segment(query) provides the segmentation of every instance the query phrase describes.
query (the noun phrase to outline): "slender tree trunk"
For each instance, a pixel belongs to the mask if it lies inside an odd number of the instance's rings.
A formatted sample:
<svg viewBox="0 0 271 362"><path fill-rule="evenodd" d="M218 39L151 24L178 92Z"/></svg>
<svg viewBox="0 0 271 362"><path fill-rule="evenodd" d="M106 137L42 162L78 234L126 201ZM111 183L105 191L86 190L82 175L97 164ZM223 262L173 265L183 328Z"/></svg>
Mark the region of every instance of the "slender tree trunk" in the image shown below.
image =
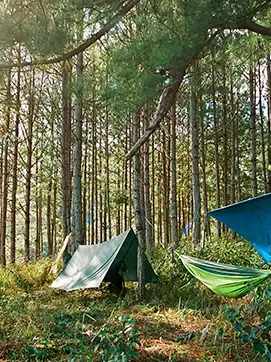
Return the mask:
<svg viewBox="0 0 271 362"><path fill-rule="evenodd" d="M156 237L156 219L155 214L156 210L155 203L156 198L155 195L155 177L156 179L155 170L155 140L153 136L152 143L152 151L151 153L152 157L151 161L152 179L151 177L152 183L152 224L153 226L152 231L152 235L153 245L155 245Z"/></svg>
<svg viewBox="0 0 271 362"><path fill-rule="evenodd" d="M87 181L88 183L87 174L87 155L88 155L87 151L88 145L87 147L87 142L86 140L86 145L84 149L84 165L83 184L84 186L82 192L82 226L83 238L84 244L87 244L87 228L86 224L87 216ZM87 141L88 132L88 128L86 125L86 129L85 138Z"/></svg>
<svg viewBox="0 0 271 362"><path fill-rule="evenodd" d="M252 195L253 197L257 196L257 160L256 137L256 93L255 74L255 70L252 68L250 68L249 74L249 78L250 100L250 120L251 142L251 175Z"/></svg>
<svg viewBox="0 0 271 362"><path fill-rule="evenodd" d="M95 121L96 114L94 100L95 102L95 90L93 90L93 102L92 133L92 157L91 155L92 160L91 165L92 165L91 174L91 221L90 219L91 225L91 244L95 244L95 221L96 223L95 216L95 201L96 185L95 181L96 173L95 174L96 166L96 128Z"/></svg>
<svg viewBox="0 0 271 362"><path fill-rule="evenodd" d="M197 113L197 95L196 91L197 87L197 75L193 74L191 81L190 110L190 116L191 136L192 174L192 183L193 205L193 224L192 241L195 245L200 242L200 211L201 205L200 194L199 171L199 155L198 136ZM198 69L194 69L195 72Z"/></svg>
<svg viewBox="0 0 271 362"><path fill-rule="evenodd" d="M158 244L160 244L161 245L163 241L162 240L163 229L162 220L162 208L163 210L162 201L162 192L163 188L162 183L162 177L161 172L159 172L158 175L158 185L157 189L158 195L158 202L157 206L158 212L158 235L157 240L158 238ZM163 153L163 149L161 153L160 151L158 154L158 167L160 171L162 168L161 165L161 158L162 160L161 154ZM160 140L161 132L159 132L159 144L161 143Z"/></svg>
<svg viewBox="0 0 271 362"><path fill-rule="evenodd" d="M126 193L128 190L128 163L126 160L124 168L124 192ZM128 228L128 206L127 202L125 202L124 207L124 230L127 230ZM126 124L125 133L125 154L127 154L128 150L128 139L129 135L128 133L129 131L128 124ZM106 188L107 190L107 187Z"/></svg>
<svg viewBox="0 0 271 362"><path fill-rule="evenodd" d="M105 241L105 239L103 239L104 232L103 219L104 206L103 199L103 181L101 180L102 178L103 167L102 156L102 137L100 137L99 142L99 147L100 151L99 156L99 169L98 171L99 177L98 177L100 181L99 184L99 208L98 206L99 214L99 227L100 225L99 232L99 242ZM102 124L100 127L102 128Z"/></svg>
<svg viewBox="0 0 271 362"><path fill-rule="evenodd" d="M177 185L176 162L176 99L172 106L171 115L171 225L172 233L171 231L172 237L172 246L174 249L177 248L178 244L178 239L177 216Z"/></svg>
<svg viewBox="0 0 271 362"><path fill-rule="evenodd" d="M149 142L147 141L144 146L144 192L145 214L145 229L146 249L148 258L151 259L152 253L152 247L153 243L152 236L152 221L151 212L150 189L150 180L149 157ZM149 117L148 106L146 106L144 114L144 133L147 128L148 128L149 122Z"/></svg>
<svg viewBox="0 0 271 362"><path fill-rule="evenodd" d="M5 109L5 139L4 143L3 178L3 182L2 195L3 199L2 208L1 231L0 250L0 262L2 266L5 266L6 254L5 246L6 244L6 237L7 217L8 199L9 173L9 169L10 165L9 160L9 146L10 140L9 136L10 128L10 117L11 95L11 69L8 73L7 84L6 100ZM10 259L11 263L15 263L15 245L11 244Z"/></svg>
<svg viewBox="0 0 271 362"><path fill-rule="evenodd" d="M133 160L133 173L134 203L135 222L136 226L136 232L138 240L137 270L138 284L138 294L139 300L143 298L145 290L144 265L144 252L145 238L143 226L142 214L140 184L141 169L140 154L141 153L137 152ZM139 139L139 131L140 123L139 112L137 112L134 117L133 122L133 144Z"/></svg>
<svg viewBox="0 0 271 362"><path fill-rule="evenodd" d="M202 176L202 193L203 199L204 221L204 233L208 235L210 234L210 232L209 217L205 214L208 210L208 199L207 186L206 165L206 151L205 138L204 121L203 102L201 97L200 99L200 130L201 134L200 141L201 160Z"/></svg>
<svg viewBox="0 0 271 362"><path fill-rule="evenodd" d="M11 233L10 231L11 239L11 254L10 258L12 263L16 262L15 261L16 253L16 214L17 216L16 209L16 201L18 180L18 137L19 133L20 113L20 98L21 76L21 72L19 67L17 74L16 99L16 105L15 128L14 138L13 159L13 164L12 185L12 189L11 212ZM6 259L4 253L2 259L2 265L6 265ZM20 46L19 49L19 62L21 57L20 52Z"/></svg>
<svg viewBox="0 0 271 362"><path fill-rule="evenodd" d="M4 171L4 139L1 139L0 142L0 220L2 220L3 216L3 189ZM2 225L0 225L0 251L1 249L1 244L2 236L1 238L2 232ZM1 264L1 251L0 253L0 266ZM4 128L3 131L4 133Z"/></svg>
<svg viewBox="0 0 271 362"><path fill-rule="evenodd" d="M223 202L224 206L228 204L228 123L228 119L227 114L228 110L227 103L227 93L228 93L226 81L226 69L224 64L223 69L223 152L224 156L223 169L223 184L224 188L223 197ZM226 231L226 227L224 224L223 230L224 228L224 232Z"/></svg>
<svg viewBox="0 0 271 362"><path fill-rule="evenodd" d="M56 228L57 222L57 196L58 190L57 175L57 170L55 170L55 173L53 185L53 211L52 215L51 234L51 238L53 242L54 248L53 252L55 253L57 249L57 232Z"/></svg>
<svg viewBox="0 0 271 362"><path fill-rule="evenodd" d="M131 228L132 222L132 218L133 210L132 205L133 207L133 202L132 197L133 199L132 191L133 185L132 170L133 166L132 163L132 159L129 159L128 163L129 165L129 218L128 222L129 228ZM129 147L131 148L133 140L133 128L132 123L129 128Z"/></svg>
<svg viewBox="0 0 271 362"><path fill-rule="evenodd" d="M74 157L74 174L73 207L73 212L74 236L74 240L73 251L75 251L77 244L83 244L84 238L83 234L82 219L82 129L83 107L83 90L82 86L83 66L83 53L79 53L77 57L76 75L78 87L76 97L75 122L75 134Z"/></svg>
<svg viewBox="0 0 271 362"><path fill-rule="evenodd" d="M33 138L33 134L34 112L34 100L35 78L34 70L33 69L30 81L30 89L28 109L28 121L26 141L27 141L27 152L26 175L26 192L25 199L26 203L25 210L25 233L24 254L24 258L27 263L30 258L30 211L31 189L32 167L32 154L33 144L32 146Z"/></svg>
<svg viewBox="0 0 271 362"><path fill-rule="evenodd" d="M238 128L239 127L238 125L239 123L237 118L236 123L236 159L237 177L237 200L240 201L242 200L241 177L240 159L239 143Z"/></svg>
<svg viewBox="0 0 271 362"><path fill-rule="evenodd" d="M61 145L62 165L62 227L63 237L65 237L70 233L71 229L70 216L71 198L70 200L71 192L70 186L71 172L71 132L70 101L70 66L68 62L63 62L62 79L62 113L63 117L62 122L62 141Z"/></svg>
<svg viewBox="0 0 271 362"><path fill-rule="evenodd" d="M162 161L162 165L163 173L162 177L163 183L163 216L164 236L164 244L166 247L169 243L169 213L168 196L169 184L168 186L167 163L167 152L166 145L167 141L165 132L163 129L163 144Z"/></svg>
<svg viewBox="0 0 271 362"><path fill-rule="evenodd" d="M53 255L54 251L53 232L52 207L51 208L52 200L52 195L54 170L55 158L53 153L51 156L51 168L49 171L48 189L47 198L47 213L46 211L47 217L47 236L48 254L49 256ZM51 111L51 140L55 139L54 138L54 109L52 106Z"/></svg>
<svg viewBox="0 0 271 362"><path fill-rule="evenodd" d="M267 168L268 188L268 192L271 192L271 68L270 53L268 53L267 56L267 90L268 110L268 119L267 123L268 127L268 143L267 162Z"/></svg>
<svg viewBox="0 0 271 362"><path fill-rule="evenodd" d="M35 170L36 177L35 175L36 185L36 193L35 197L36 203L36 227L35 246L35 259L39 259L41 255L40 233L40 211L39 188L39 167L39 163L37 160Z"/></svg>
<svg viewBox="0 0 271 362"><path fill-rule="evenodd" d="M264 116L262 100L262 90L261 73L261 69L260 64L259 62L258 68L258 72L259 92L259 111L260 119L261 139L261 143L262 159L263 175L264 181L264 185L265 193L269 192L268 191L267 176L266 162L265 147L265 140L264 121Z"/></svg>
<svg viewBox="0 0 271 362"><path fill-rule="evenodd" d="M233 86L232 71L231 69L230 76L230 103L231 123L231 197L230 199L231 203L235 203L236 199L236 185L235 187L236 179L236 142L237 144L236 135L236 123L234 119L234 110L235 112L234 105L234 99Z"/></svg>
<svg viewBox="0 0 271 362"><path fill-rule="evenodd" d="M212 67L211 71L212 77L212 81L211 90L212 94L213 116L214 127L215 137L215 166L216 188L216 207L219 208L220 206L221 201L220 190L220 182L219 161L219 143L217 119L217 108L216 99L215 80L214 59L214 54L212 54ZM220 222L216 222L217 237L220 238L221 236L221 224Z"/></svg>
<svg viewBox="0 0 271 362"><path fill-rule="evenodd" d="M111 223L110 192L110 178L109 157L110 159L109 150L109 127L108 112L108 108L106 108L105 123L105 149L106 171L106 175L105 196L105 215L104 240L107 240L107 236L108 234L110 240L112 236L111 225ZM127 227L127 225L125 225L125 230ZM127 169L126 171L126 177L127 175Z"/></svg>

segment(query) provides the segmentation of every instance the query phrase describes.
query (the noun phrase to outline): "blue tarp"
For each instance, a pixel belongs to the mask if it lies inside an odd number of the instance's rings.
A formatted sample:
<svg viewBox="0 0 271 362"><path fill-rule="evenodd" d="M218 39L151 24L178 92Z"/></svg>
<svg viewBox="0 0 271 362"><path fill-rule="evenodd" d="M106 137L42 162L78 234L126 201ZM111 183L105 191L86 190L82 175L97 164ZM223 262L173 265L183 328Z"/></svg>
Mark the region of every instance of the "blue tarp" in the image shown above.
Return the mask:
<svg viewBox="0 0 271 362"><path fill-rule="evenodd" d="M252 243L254 247L267 264L271 262L271 193L257 197L248 199L222 208L207 212L207 214L230 227L234 231Z"/></svg>

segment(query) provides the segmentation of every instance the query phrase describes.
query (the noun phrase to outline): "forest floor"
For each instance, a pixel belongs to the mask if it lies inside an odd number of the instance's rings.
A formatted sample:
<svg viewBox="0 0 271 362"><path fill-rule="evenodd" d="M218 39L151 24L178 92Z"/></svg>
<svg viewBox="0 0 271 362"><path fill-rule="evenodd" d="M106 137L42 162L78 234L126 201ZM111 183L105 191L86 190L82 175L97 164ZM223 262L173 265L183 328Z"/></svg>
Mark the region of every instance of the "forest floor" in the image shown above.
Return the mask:
<svg viewBox="0 0 271 362"><path fill-rule="evenodd" d="M270 361L269 357L256 351L252 340L245 343L239 337L230 320L230 311L234 310L242 313L242 321L252 328L265 318L271 308L270 299L264 298L263 290L242 299L227 299L214 294L187 274L182 267L175 266L173 275L170 260L166 263L163 255L156 258L156 267L161 269L159 284L147 286L145 300L140 302L136 298L135 284L127 284L127 294L121 299L109 293L105 287L95 290L76 291L68 293L49 288L54 276L47 274L52 262L48 261L34 262L0 271L0 361L121 361L166 361L170 362L179 361L234 361L239 362Z"/></svg>

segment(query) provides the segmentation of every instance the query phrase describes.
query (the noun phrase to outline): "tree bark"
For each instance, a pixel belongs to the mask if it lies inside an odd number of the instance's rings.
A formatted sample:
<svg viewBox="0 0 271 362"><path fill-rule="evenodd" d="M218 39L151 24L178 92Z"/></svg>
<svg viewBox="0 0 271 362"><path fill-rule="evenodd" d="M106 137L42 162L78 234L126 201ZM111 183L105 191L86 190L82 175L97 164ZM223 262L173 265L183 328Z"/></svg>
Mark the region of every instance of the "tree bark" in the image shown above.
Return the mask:
<svg viewBox="0 0 271 362"><path fill-rule="evenodd" d="M8 191L10 171L9 169L10 165L9 160L9 146L10 140L9 136L10 128L10 121L11 99L11 72L9 69L7 77L7 86L5 106L5 115L4 113L5 121L5 127L4 132L5 130L4 150L3 171L3 181L2 196L3 200L2 207L1 232L0 253L0 262L2 266L5 266L6 256L6 252L5 248L6 242L7 215L8 201ZM15 263L15 245L11 244L10 259L11 263Z"/></svg>
<svg viewBox="0 0 271 362"><path fill-rule="evenodd" d="M251 179L252 195L253 197L257 196L257 159L256 136L256 92L255 75L255 71L256 70L251 67L250 66L249 75L249 81L250 103L250 120L251 142Z"/></svg>
<svg viewBox="0 0 271 362"><path fill-rule="evenodd" d="M171 224L172 246L174 249L177 248L178 244L178 238L177 215L177 183L176 160L176 98L175 100L172 107L171 114Z"/></svg>
<svg viewBox="0 0 271 362"><path fill-rule="evenodd" d="M150 188L150 178L149 155L149 142L146 142L144 146L144 163L143 161L144 169L144 192L145 214L145 231L146 249L147 255L149 259L151 259L152 253L153 240L152 239L152 218L151 211ZM144 115L144 131L148 128L149 122L149 114L148 105L145 106Z"/></svg>
<svg viewBox="0 0 271 362"><path fill-rule="evenodd" d="M267 71L267 92L268 112L268 117L267 124L268 132L267 137L268 141L267 160L267 183L268 181L267 188L268 192L271 192L271 68L270 53L268 53L267 56L267 65L266 63Z"/></svg>
<svg viewBox="0 0 271 362"><path fill-rule="evenodd" d="M62 225L63 239L71 232L70 214L71 202L71 186L70 182L71 178L71 130L70 101L70 70L71 72L70 65L64 61L62 72L62 135L61 151L62 161L61 159L62 165Z"/></svg>
<svg viewBox="0 0 271 362"><path fill-rule="evenodd" d="M234 119L234 103L233 82L233 77L232 70L231 68L230 77L230 102L231 122L231 195L230 199L231 203L235 203L236 199L236 185L235 187L236 179L236 145L237 141L236 136L236 123Z"/></svg>
<svg viewBox="0 0 271 362"><path fill-rule="evenodd" d="M265 137L264 120L264 116L262 100L262 92L261 71L260 62L258 65L258 70L259 98L259 109L260 121L261 139L261 143L262 163L263 170L264 188L266 194L268 192L267 175L266 163L265 146Z"/></svg>
<svg viewBox="0 0 271 362"><path fill-rule="evenodd" d="M134 158L133 163L133 174L134 202L135 223L136 227L136 233L138 240L137 270L138 284L138 294L139 300L143 298L145 290L144 265L144 250L145 240L142 216L141 198L140 191L140 179L141 169L140 154L141 153L137 152ZM134 143L138 140L139 136L139 128L140 124L139 111L134 115L133 122L133 141Z"/></svg>
<svg viewBox="0 0 271 362"><path fill-rule="evenodd" d="M220 182L219 161L219 143L217 119L217 105L216 100L215 79L214 59L214 55L212 52L212 70L211 68L212 80L211 91L212 95L213 117L214 128L215 138L215 167L216 189L216 208L220 208L221 199L220 192ZM221 223L217 220L216 225L217 237L220 238L221 236Z"/></svg>
<svg viewBox="0 0 271 362"><path fill-rule="evenodd" d="M208 199L207 186L206 165L206 149L205 138L204 121L203 102L202 97L200 97L200 135L201 133L200 142L201 163L202 175L202 196L203 200L204 220L204 233L209 235L210 233L210 227L209 218L207 214L206 213L208 210Z"/></svg>
<svg viewBox="0 0 271 362"><path fill-rule="evenodd" d="M74 157L74 174L73 207L74 240L73 251L75 251L77 244L84 244L84 239L82 222L82 129L83 107L83 87L82 83L83 77L83 53L79 53L77 57L76 73L77 85L76 103L75 116L75 134Z"/></svg>
<svg viewBox="0 0 271 362"><path fill-rule="evenodd" d="M19 130L20 116L20 112L21 104L20 106L21 76L21 71L19 67L17 73L16 97L16 105L15 128L14 137L13 160L12 184L11 216L11 229L10 233L11 239L11 252L10 259L13 264L15 262L16 252L16 210L16 200L17 194L18 176L18 144L19 144L18 140ZM6 263L5 257L3 254L2 263L4 266ZM21 49L19 46L19 60L21 56Z"/></svg>
<svg viewBox="0 0 271 362"><path fill-rule="evenodd" d="M198 68L194 67L194 73L191 80L190 107L190 115L191 137L191 145L192 167L192 183L193 205L193 221L192 242L197 245L200 241L200 223L201 217L200 213L201 209L200 190L199 173L199 147L198 142L197 107L197 95L196 90L198 81L196 72Z"/></svg>
<svg viewBox="0 0 271 362"><path fill-rule="evenodd" d="M31 189L32 168L33 136L34 110L34 105L35 99L34 101L35 78L34 69L32 71L29 88L28 116L28 120L26 140L27 144L27 151L26 174L26 192L25 199L26 203L25 210L25 232L24 253L24 259L27 263L30 258L30 211Z"/></svg>
<svg viewBox="0 0 271 362"><path fill-rule="evenodd" d="M228 203L228 131L227 102L227 94L228 94L226 78L226 67L224 64L223 69L223 121L223 151L224 156L223 169L223 200L223 204L225 207ZM226 227L224 225L223 229L224 233L226 231Z"/></svg>
<svg viewBox="0 0 271 362"><path fill-rule="evenodd" d="M167 151L167 141L165 131L164 129L162 132L162 138L163 142L162 147L163 147L162 158L162 168L163 172L162 176L163 186L163 217L164 237L164 241L163 239L164 246L168 246L169 242L169 204L168 195L169 187L168 183L167 166L167 156L168 158Z"/></svg>

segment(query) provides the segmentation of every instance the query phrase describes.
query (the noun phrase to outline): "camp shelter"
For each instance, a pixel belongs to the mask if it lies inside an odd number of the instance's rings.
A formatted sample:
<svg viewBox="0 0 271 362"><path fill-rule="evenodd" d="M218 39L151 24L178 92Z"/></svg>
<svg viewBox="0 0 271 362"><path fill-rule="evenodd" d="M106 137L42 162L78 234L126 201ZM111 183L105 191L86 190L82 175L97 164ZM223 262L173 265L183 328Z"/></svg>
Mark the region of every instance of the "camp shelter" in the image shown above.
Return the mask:
<svg viewBox="0 0 271 362"><path fill-rule="evenodd" d="M254 247L266 263L271 263L271 193L245 200L207 213L209 215L230 227L234 231L249 241Z"/></svg>
<svg viewBox="0 0 271 362"><path fill-rule="evenodd" d="M138 241L134 231L131 229L107 241L93 245L79 245L77 249L63 270L52 284L51 287L69 291L86 288L98 288L103 281L111 281L124 263L126 270L123 275L125 281L137 281L137 265ZM144 254L145 262L145 278L146 282L156 282L158 279L153 269L146 256Z"/></svg>

